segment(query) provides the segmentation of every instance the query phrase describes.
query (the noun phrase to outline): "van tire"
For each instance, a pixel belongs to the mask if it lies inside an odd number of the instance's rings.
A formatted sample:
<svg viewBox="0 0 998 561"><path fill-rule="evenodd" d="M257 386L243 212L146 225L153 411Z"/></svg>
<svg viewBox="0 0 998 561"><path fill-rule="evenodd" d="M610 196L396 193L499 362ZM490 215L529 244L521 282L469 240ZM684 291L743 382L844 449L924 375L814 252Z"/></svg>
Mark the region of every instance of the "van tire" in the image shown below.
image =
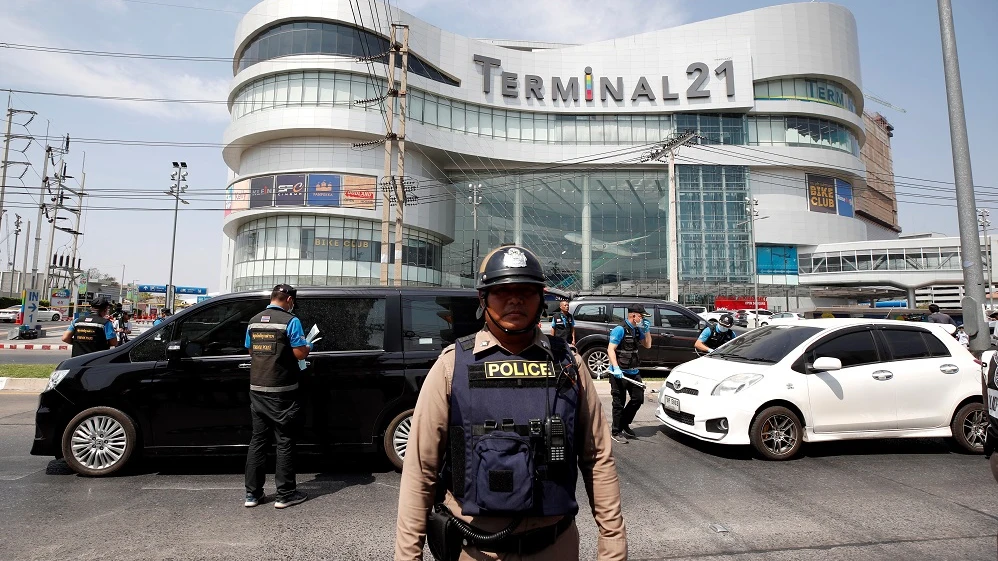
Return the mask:
<svg viewBox="0 0 998 561"><path fill-rule="evenodd" d="M405 452L408 442L412 426L412 420L414 409L410 408L400 413L391 420L387 426L383 439L384 450L389 461L394 465L397 470L402 470L404 461Z"/></svg>
<svg viewBox="0 0 998 561"><path fill-rule="evenodd" d="M81 475L92 477L110 476L121 471L138 448L138 439L134 421L125 413L115 408L100 406L86 409L75 416L68 424L63 432L62 445L62 454L68 466Z"/></svg>

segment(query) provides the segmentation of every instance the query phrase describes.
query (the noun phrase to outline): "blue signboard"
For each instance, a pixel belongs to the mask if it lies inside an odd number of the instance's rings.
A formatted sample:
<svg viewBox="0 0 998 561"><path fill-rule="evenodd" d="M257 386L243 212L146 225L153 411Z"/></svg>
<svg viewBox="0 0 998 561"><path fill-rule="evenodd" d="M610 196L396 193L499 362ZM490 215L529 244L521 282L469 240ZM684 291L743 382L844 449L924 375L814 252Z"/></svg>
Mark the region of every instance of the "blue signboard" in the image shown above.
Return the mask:
<svg viewBox="0 0 998 561"><path fill-rule="evenodd" d="M139 292L152 293L161 293L165 294L167 291L167 287L164 285L138 285Z"/></svg>
<svg viewBox="0 0 998 561"><path fill-rule="evenodd" d="M198 296L196 302L199 303L210 299L210 297L208 296Z"/></svg>
<svg viewBox="0 0 998 561"><path fill-rule="evenodd" d="M198 295L203 295L207 294L207 289L200 287L179 287L179 286L175 288L175 294Z"/></svg>
<svg viewBox="0 0 998 561"><path fill-rule="evenodd" d="M342 189L342 176L338 175L314 174L309 174L308 179L307 202L308 206L340 206L340 202Z"/></svg>
<svg viewBox="0 0 998 561"><path fill-rule="evenodd" d="M839 179L835 179L836 195L838 214L845 217L854 217L854 206L853 189L851 184Z"/></svg>
<svg viewBox="0 0 998 561"><path fill-rule="evenodd" d="M757 246L757 274L798 275L798 258L796 246Z"/></svg>

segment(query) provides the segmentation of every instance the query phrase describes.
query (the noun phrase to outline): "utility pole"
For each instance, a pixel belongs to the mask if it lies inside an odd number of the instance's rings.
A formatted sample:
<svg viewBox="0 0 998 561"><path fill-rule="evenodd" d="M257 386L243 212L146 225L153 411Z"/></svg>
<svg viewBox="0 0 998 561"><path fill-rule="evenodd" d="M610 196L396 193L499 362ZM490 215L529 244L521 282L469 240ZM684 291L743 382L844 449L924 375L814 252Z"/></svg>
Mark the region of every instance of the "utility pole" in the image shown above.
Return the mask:
<svg viewBox="0 0 998 561"><path fill-rule="evenodd" d="M175 209L173 225L173 229L169 275L165 305L171 312L175 311L175 289L173 282L175 255L176 236L179 206L181 202L185 205L189 203L181 198L181 194L187 190L188 186L183 184L186 180L188 174L186 162L173 162L174 173L170 176L175 182L167 193L175 198Z"/></svg>
<svg viewBox="0 0 998 561"><path fill-rule="evenodd" d="M11 260L10 293L13 295L17 293L14 282L14 275L16 271L16 262L18 245L19 235L21 232L21 228L22 222L19 214L15 214L16 219L15 222L15 226L14 237L15 237L13 254Z"/></svg>
<svg viewBox="0 0 998 561"><path fill-rule="evenodd" d="M758 200L753 198L746 198L747 202L747 211L749 215L750 233L750 259L752 263L752 267L754 291L753 301L754 311L754 327L758 327L758 313L759 309L758 302L758 288L759 278L758 274L755 244L755 222L758 218Z"/></svg>
<svg viewBox="0 0 998 561"><path fill-rule="evenodd" d="M404 208L406 204L406 180L404 170L406 115L407 74L409 27L405 25L393 24L393 37L395 28L401 28L403 33L403 41L400 49L401 57L401 87L398 93L399 105L399 119L400 125L397 139L398 147L398 158L397 162L398 180L393 182L396 195L395 243L395 262L394 273L396 286L403 286L403 234ZM395 46L393 38L393 50Z"/></svg>
<svg viewBox="0 0 998 561"><path fill-rule="evenodd" d="M31 232L31 222L28 220L25 232L26 233L24 245L24 252L22 270L21 276L19 278L17 294L20 294L23 289L27 286L25 278L27 271L30 236L26 234Z"/></svg>
<svg viewBox="0 0 998 561"><path fill-rule="evenodd" d="M939 16L945 80L948 105L958 218L961 242L961 257L964 276L965 296L962 302L964 328L970 339L969 349L977 358L992 345L986 317L983 313L984 297L984 282L981 262L980 240L976 220L976 206L969 145L951 1L947 0L937 0Z"/></svg>
<svg viewBox="0 0 998 561"><path fill-rule="evenodd" d="M993 290L993 275L990 239L988 233L988 227L990 226L989 215L990 213L988 209L980 209L978 212L978 220L979 224L983 230L986 248L985 250L986 260L986 269L987 273L986 278L988 285L988 293L987 298L989 311L994 311Z"/></svg>
<svg viewBox="0 0 998 561"><path fill-rule="evenodd" d="M4 142L3 157L0 161L0 220L2 220L3 210L8 172L9 165L18 164L27 166L28 162L11 162L9 159L10 145L11 141L14 137L11 133L14 115L22 113L30 115L29 121L22 126L25 126L32 121L37 112L32 111L15 109L10 106L10 97L9 97L6 115L6 131L4 137ZM21 136L19 138L31 138Z"/></svg>
<svg viewBox="0 0 998 561"><path fill-rule="evenodd" d="M386 135L385 140L384 172L381 184L383 209L382 210L381 255L380 285L389 286L390 241L389 224L391 217L391 198L389 190L392 186L392 153L395 136L393 131L394 121L394 100L398 92L395 88L395 81L396 31L393 25L390 32L390 46L388 54L386 101L385 106Z"/></svg>
<svg viewBox="0 0 998 561"><path fill-rule="evenodd" d="M72 232L73 238L72 250L67 270L70 281L71 297L70 301L71 309L75 315L79 292L77 275L82 273L77 259L78 243L79 238L82 234L80 229L82 220L83 202L83 198L87 195L85 191L86 181L85 163L86 159L86 154L84 151L83 158L83 164L81 174L81 181L76 210L76 223Z"/></svg>
<svg viewBox="0 0 998 561"><path fill-rule="evenodd" d="M469 188L473 193L467 198L472 207L474 237L473 238L471 268L472 272L471 277L473 282L477 282L476 279L478 263L479 245L479 241L477 235L477 208L483 201L483 197L478 194L481 184L473 184L469 183Z"/></svg>
<svg viewBox="0 0 998 561"><path fill-rule="evenodd" d="M669 280L669 301L678 302L679 296L678 222L677 183L675 165L675 155L680 147L691 144L700 138L694 129L670 135L649 157L653 162L668 154L668 174L669 178L668 199L668 258Z"/></svg>
<svg viewBox="0 0 998 561"><path fill-rule="evenodd" d="M35 241L32 264L31 289L38 289L38 265L41 248L41 226L44 212L46 208L45 200L48 195L49 184L48 171L49 162L52 158L53 148L46 144L44 155L42 178L39 196L39 207L36 220Z"/></svg>
<svg viewBox="0 0 998 561"><path fill-rule="evenodd" d="M63 206L65 185L65 180L73 177L66 174L66 163L64 157L68 152L69 144L69 138L67 134L65 141L64 148L62 151L55 176L57 180L57 192L54 198L50 199L55 203L51 205L52 213L49 218L50 228L47 250L46 266L41 289L43 299L48 299L50 278L54 265L52 261L54 250L55 233L57 226L59 210L66 207Z"/></svg>

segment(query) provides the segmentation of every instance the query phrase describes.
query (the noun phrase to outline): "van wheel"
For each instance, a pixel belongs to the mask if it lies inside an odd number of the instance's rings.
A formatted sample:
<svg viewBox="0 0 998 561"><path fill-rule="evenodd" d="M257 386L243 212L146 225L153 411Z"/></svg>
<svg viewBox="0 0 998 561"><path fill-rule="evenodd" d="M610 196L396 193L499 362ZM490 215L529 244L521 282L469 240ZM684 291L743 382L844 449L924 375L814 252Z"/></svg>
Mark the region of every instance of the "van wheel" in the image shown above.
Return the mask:
<svg viewBox="0 0 998 561"><path fill-rule="evenodd" d="M137 448L137 440L135 424L131 418L120 410L109 407L94 407L83 411L74 417L66 427L62 440L62 453L69 467L79 474L94 477L108 476L118 472L125 466Z"/></svg>
<svg viewBox="0 0 998 561"><path fill-rule="evenodd" d="M388 424L383 441L385 452L388 459L398 470L402 469L407 446L412 426L412 420L414 409L408 409L398 415Z"/></svg>
<svg viewBox="0 0 998 561"><path fill-rule="evenodd" d="M610 366L609 358L607 349L602 347L593 347L584 352L583 358L585 365L588 369L592 378L597 379L608 374Z"/></svg>
<svg viewBox="0 0 998 561"><path fill-rule="evenodd" d="M750 428L750 440L755 450L766 459L773 460L788 460L795 456L800 449L803 437L801 422L795 413L783 406L774 406L763 410L753 421Z"/></svg>
<svg viewBox="0 0 998 561"><path fill-rule="evenodd" d="M984 407L983 403L974 402L962 406L955 415L951 424L951 428L954 440L961 450L970 453L978 454L983 452L985 436L987 431L988 423L987 412Z"/></svg>

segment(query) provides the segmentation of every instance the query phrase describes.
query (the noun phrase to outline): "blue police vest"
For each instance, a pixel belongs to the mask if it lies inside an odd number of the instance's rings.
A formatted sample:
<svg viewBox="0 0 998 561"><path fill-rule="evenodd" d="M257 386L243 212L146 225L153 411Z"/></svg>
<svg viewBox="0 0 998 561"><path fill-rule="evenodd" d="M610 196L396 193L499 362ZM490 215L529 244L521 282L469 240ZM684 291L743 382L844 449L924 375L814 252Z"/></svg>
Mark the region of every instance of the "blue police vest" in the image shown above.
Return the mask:
<svg viewBox="0 0 998 561"><path fill-rule="evenodd" d="M520 355L511 355L497 346L475 355L473 335L458 340L455 346L455 363L450 399L449 438L448 459L445 466L445 480L465 515L549 516L577 514L578 508L575 493L578 472L576 419L580 401L578 372L566 342L556 337L547 337L553 355L533 346ZM564 460L557 461L546 447L544 435L537 432L544 428L549 413L563 420L565 431Z"/></svg>

